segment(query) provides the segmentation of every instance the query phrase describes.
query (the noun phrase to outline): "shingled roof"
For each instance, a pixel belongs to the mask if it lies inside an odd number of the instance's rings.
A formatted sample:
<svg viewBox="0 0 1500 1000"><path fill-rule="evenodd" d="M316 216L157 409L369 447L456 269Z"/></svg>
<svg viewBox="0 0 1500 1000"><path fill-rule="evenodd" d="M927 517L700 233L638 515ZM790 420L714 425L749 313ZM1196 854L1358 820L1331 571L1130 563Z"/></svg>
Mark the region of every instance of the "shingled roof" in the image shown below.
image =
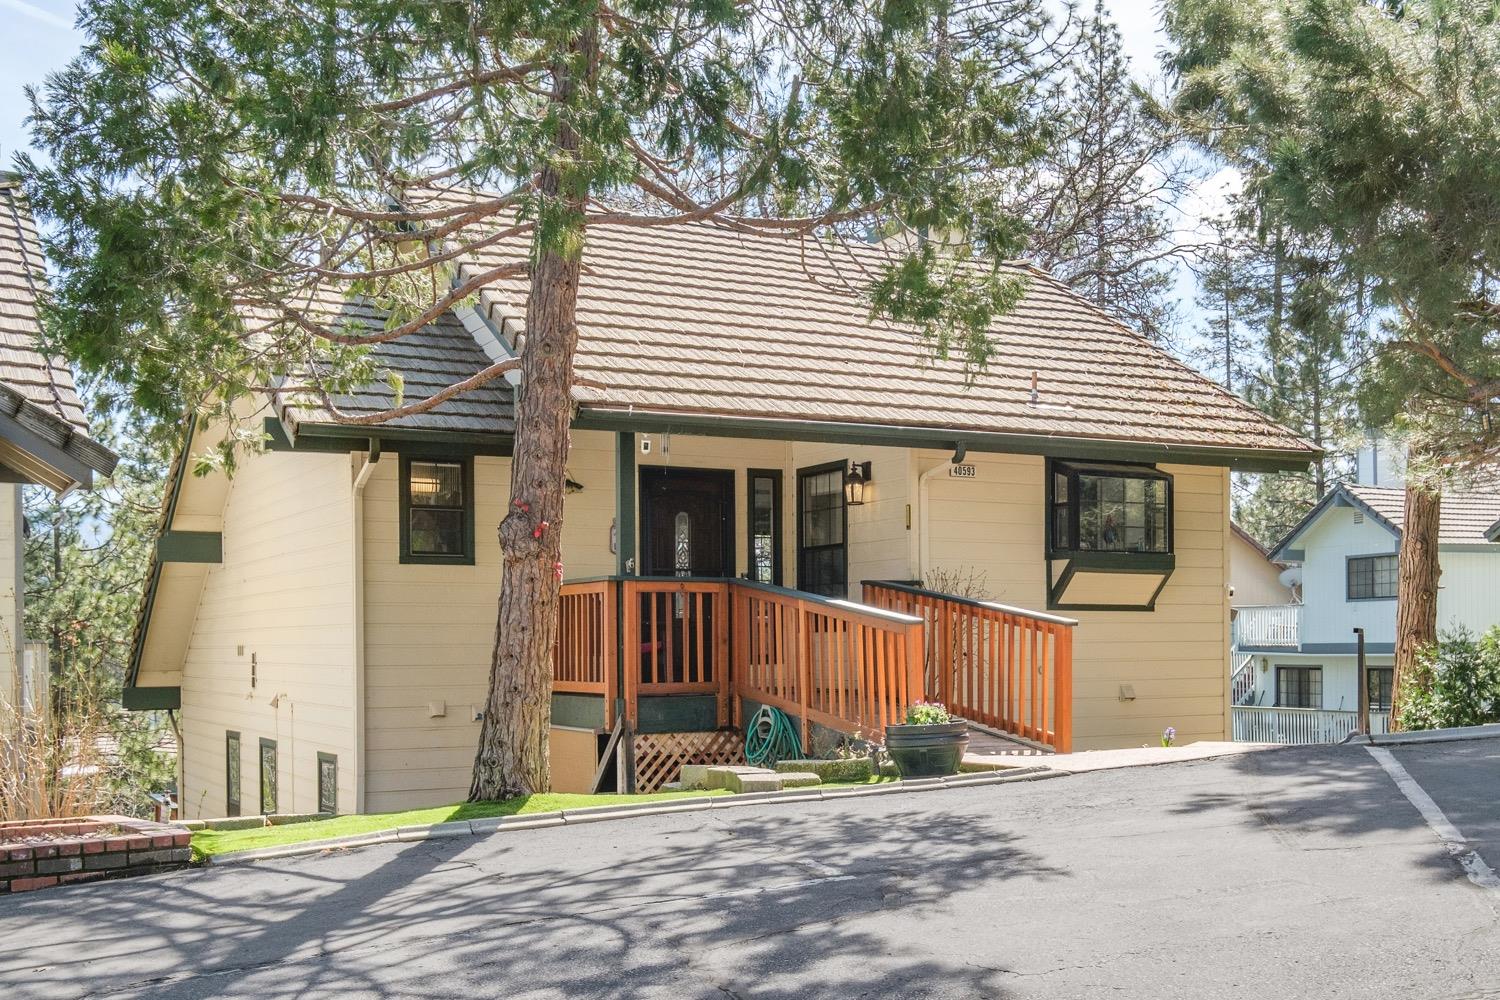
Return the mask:
<svg viewBox="0 0 1500 1000"><path fill-rule="evenodd" d="M605 387L576 389L580 413L807 422L837 425L1131 443L1157 448L1265 454L1284 463L1304 462L1317 454L1317 448L1171 356L1040 270L1018 263L1009 268L1027 287L1018 305L991 327L994 356L984 372L966 373L960 359L941 360L909 329L873 318L861 292L890 254L879 246L758 237L708 223L653 227L599 226L590 229L578 302L577 375ZM526 310L525 278L498 281L482 292L481 309L513 344ZM472 274L524 256L526 245L513 239L491 244L464 267ZM459 323L438 330L418 356L398 360L452 373L431 360L441 338L457 338ZM456 399L434 412L457 417ZM408 400L421 393L409 377Z"/></svg>
<svg viewBox="0 0 1500 1000"><path fill-rule="evenodd" d="M418 331L371 348L377 363L402 376L402 403L423 399L480 371L492 363L474 334L451 310ZM511 387L504 379L498 379L448 400L433 409L385 423L383 427L499 435L513 433L514 402ZM350 334L375 335L386 329L389 311L366 301L351 300L340 303L326 295L317 304L304 307L311 318ZM332 402L340 412L352 418L400 406L394 386L388 381L375 381L352 393L335 395ZM286 400L283 414L294 427L300 424L326 422L330 415L322 407Z"/></svg>
<svg viewBox="0 0 1500 1000"><path fill-rule="evenodd" d="M1444 493L1441 499L1439 544L1485 544L1492 541L1486 533L1500 521L1500 493ZM1346 489L1398 531L1404 527L1404 489L1349 484Z"/></svg>
<svg viewBox="0 0 1500 1000"><path fill-rule="evenodd" d="M45 289L45 264L34 223L17 176L0 171L0 418L12 422L0 435L13 446L0 459L56 488L89 480L89 471L110 472L117 458L110 451L87 437L87 421L69 369L62 360L44 355L37 345L41 329L36 301ZM29 464L28 456L42 460L48 467L69 466L49 473ZM51 447L63 453L63 457L39 455Z"/></svg>
<svg viewBox="0 0 1500 1000"><path fill-rule="evenodd" d="M877 273L888 252L877 247L749 236L706 224L648 228L604 227L592 229L579 294L578 373L608 387L581 393L586 408L652 410L732 417L803 420L1245 449L1279 450L1310 457L1317 449L1107 315L1043 272L1017 264L1012 270L1027 283L1019 305L991 326L994 355L987 370L970 379L959 359L938 360L911 330L874 319L857 290ZM514 317L524 316L526 288L520 280L495 285L489 293ZM492 267L517 248L497 246L477 266ZM1037 396L1032 400L1032 372L1037 373Z"/></svg>

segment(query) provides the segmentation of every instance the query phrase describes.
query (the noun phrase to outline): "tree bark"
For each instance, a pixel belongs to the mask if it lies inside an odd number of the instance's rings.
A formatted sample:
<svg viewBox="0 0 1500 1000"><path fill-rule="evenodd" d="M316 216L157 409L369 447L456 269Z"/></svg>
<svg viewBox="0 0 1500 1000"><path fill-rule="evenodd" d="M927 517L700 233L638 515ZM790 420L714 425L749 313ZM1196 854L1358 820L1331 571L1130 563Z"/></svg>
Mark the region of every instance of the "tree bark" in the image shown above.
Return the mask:
<svg viewBox="0 0 1500 1000"><path fill-rule="evenodd" d="M1418 685L1418 653L1437 639L1437 596L1440 573L1438 550L1441 509L1441 495L1409 480L1405 492L1405 515L1399 556L1395 660L1393 676L1392 711L1393 726L1399 728L1398 718L1403 694Z"/></svg>
<svg viewBox="0 0 1500 1000"><path fill-rule="evenodd" d="M563 570L560 547L572 406L570 393L577 342L576 305L582 253L566 255L544 245L535 252L528 299L511 469L510 506L498 529L502 560L501 586L489 688L469 795L470 801L493 800L548 790L552 657L558 629L559 593ZM554 157L538 178L539 196L561 207L581 231L586 191L576 178L579 138L563 114L554 142ZM578 81L562 60L554 71L554 101L566 104L572 99ZM594 38L590 32L576 44L587 65L593 63Z"/></svg>

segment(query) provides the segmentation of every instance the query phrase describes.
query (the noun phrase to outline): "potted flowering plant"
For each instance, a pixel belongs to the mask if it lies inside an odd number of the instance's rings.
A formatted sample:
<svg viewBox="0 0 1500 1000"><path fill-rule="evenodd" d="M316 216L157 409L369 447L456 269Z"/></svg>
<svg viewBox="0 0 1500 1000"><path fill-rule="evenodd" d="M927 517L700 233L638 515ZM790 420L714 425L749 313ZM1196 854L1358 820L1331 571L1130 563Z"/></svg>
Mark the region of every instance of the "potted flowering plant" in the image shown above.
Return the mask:
<svg viewBox="0 0 1500 1000"><path fill-rule="evenodd" d="M935 777L958 773L969 742L966 721L952 716L941 703L916 702L906 710L905 724L887 725L886 730L886 751L904 778Z"/></svg>

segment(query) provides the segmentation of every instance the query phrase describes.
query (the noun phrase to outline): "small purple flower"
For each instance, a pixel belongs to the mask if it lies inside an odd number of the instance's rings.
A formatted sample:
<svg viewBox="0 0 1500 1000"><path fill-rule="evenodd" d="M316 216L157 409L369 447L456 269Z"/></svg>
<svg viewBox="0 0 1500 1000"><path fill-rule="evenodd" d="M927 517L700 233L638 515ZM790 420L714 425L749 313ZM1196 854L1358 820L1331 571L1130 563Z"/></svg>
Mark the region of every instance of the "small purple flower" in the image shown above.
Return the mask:
<svg viewBox="0 0 1500 1000"><path fill-rule="evenodd" d="M1176 732L1175 727L1169 726L1163 731L1160 744L1164 747L1169 747L1174 744L1176 737Z"/></svg>

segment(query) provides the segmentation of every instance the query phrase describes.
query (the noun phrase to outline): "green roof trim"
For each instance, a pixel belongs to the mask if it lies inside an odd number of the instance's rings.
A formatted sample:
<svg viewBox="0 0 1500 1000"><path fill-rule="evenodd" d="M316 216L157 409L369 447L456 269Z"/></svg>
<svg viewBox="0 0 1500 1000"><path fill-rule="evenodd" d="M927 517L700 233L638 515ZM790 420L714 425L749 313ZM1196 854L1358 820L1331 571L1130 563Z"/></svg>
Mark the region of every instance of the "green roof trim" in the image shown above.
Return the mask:
<svg viewBox="0 0 1500 1000"><path fill-rule="evenodd" d="M217 564L222 563L222 532L167 530L158 537L156 548L157 559L161 562L204 563Z"/></svg>
<svg viewBox="0 0 1500 1000"><path fill-rule="evenodd" d="M138 687L126 686L122 692L122 702L124 709L132 711L163 710L175 710L181 708L181 688L176 686L166 687Z"/></svg>

